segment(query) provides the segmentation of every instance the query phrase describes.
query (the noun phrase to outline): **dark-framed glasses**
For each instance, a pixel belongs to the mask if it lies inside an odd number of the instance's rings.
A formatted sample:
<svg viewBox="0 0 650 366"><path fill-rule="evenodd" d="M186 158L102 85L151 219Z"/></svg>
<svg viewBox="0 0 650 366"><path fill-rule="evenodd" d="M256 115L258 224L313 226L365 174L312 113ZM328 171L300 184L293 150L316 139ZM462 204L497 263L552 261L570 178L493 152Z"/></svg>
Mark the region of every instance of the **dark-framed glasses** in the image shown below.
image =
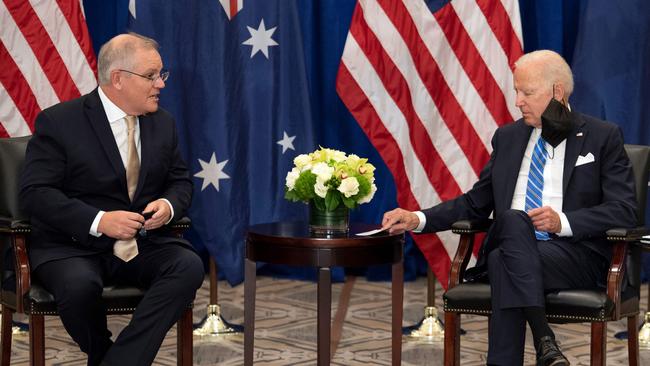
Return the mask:
<svg viewBox="0 0 650 366"><path fill-rule="evenodd" d="M118 71L124 72L135 75L151 81L153 85L158 79L160 79L164 82L167 80L170 74L170 70L162 69L159 74L145 75L140 74L135 72L123 69L118 69Z"/></svg>

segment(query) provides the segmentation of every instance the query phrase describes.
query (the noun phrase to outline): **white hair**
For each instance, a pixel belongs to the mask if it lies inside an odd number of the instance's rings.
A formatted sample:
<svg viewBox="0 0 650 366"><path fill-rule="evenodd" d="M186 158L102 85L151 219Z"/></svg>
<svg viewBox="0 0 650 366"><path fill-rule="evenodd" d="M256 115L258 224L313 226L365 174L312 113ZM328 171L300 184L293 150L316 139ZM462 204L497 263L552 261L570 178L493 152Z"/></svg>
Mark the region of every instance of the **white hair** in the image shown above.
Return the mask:
<svg viewBox="0 0 650 366"><path fill-rule="evenodd" d="M98 77L100 86L110 83L110 74L112 70L119 69L131 69L134 67L132 57L136 50L141 49L151 49L158 50L160 45L154 40L136 33L131 32L126 35L119 35L111 39L101 47L98 56Z"/></svg>
<svg viewBox="0 0 650 366"><path fill-rule="evenodd" d="M549 88L556 84L560 84L564 87L566 100L572 94L574 87L574 82L572 72L570 67L561 55L554 51L548 50L538 50L522 55L515 63L515 68L526 65L534 64L542 66L539 69L543 81L549 84Z"/></svg>

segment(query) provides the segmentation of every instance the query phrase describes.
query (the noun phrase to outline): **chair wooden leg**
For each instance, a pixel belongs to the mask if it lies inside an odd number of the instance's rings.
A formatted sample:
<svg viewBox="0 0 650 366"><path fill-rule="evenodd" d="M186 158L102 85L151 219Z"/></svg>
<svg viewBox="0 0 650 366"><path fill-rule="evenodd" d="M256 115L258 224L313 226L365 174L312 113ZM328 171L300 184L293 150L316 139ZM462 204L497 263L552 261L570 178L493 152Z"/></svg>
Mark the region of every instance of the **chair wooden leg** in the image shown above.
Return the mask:
<svg viewBox="0 0 650 366"><path fill-rule="evenodd" d="M605 366L606 362L606 328L607 330L606 322L592 322L591 325L591 366Z"/></svg>
<svg viewBox="0 0 650 366"><path fill-rule="evenodd" d="M445 312L444 337L444 366L460 366L460 314L449 312Z"/></svg>
<svg viewBox="0 0 650 366"><path fill-rule="evenodd" d="M627 318L628 345L628 364L631 366L639 366L639 356L638 325L638 314L636 314Z"/></svg>
<svg viewBox="0 0 650 366"><path fill-rule="evenodd" d="M192 307L188 307L183 313L177 323L177 366L192 366L193 362L193 344L192 321Z"/></svg>
<svg viewBox="0 0 650 366"><path fill-rule="evenodd" d="M45 366L45 356L44 333L44 315L38 315L30 314L29 317L30 359L30 366Z"/></svg>
<svg viewBox="0 0 650 366"><path fill-rule="evenodd" d="M12 341L12 325L13 311L8 307L2 304L2 320L1 325L0 338L1 360L0 365L10 365L10 361Z"/></svg>

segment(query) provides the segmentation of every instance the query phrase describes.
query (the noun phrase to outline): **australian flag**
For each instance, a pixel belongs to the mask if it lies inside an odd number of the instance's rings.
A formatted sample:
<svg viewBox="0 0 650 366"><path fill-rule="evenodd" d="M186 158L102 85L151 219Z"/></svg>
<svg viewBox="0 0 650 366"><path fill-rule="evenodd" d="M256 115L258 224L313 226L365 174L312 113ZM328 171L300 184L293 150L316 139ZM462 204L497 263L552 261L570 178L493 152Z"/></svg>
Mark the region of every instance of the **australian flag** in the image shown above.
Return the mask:
<svg viewBox="0 0 650 366"><path fill-rule="evenodd" d="M172 113L176 118L182 150L195 184L193 200L189 213L193 225L188 237L199 250L206 249L216 261L220 272L232 284L242 282L245 234L249 225L265 222L306 218L306 205L288 202L284 198L285 175L292 168L294 156L315 150L299 18L294 1L280 0L131 0L131 30L153 38L159 42L164 67L171 71L161 96L161 106Z"/></svg>

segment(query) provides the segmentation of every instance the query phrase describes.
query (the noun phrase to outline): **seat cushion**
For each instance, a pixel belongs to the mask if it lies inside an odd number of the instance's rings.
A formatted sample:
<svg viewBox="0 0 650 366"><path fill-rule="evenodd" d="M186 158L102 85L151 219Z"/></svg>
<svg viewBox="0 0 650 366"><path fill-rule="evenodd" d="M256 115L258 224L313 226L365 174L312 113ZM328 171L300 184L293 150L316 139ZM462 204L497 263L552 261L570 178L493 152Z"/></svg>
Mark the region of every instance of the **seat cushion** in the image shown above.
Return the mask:
<svg viewBox="0 0 650 366"><path fill-rule="evenodd" d="M556 323L582 322L589 321L606 321L612 319L614 304L603 292L592 290L565 290L550 293L546 295L546 311L549 321ZM448 290L443 296L445 312L452 312L468 314L488 315L491 313L490 290L489 284L477 283L464 283ZM622 302L621 315L632 314L638 311L638 297L632 297Z"/></svg>

